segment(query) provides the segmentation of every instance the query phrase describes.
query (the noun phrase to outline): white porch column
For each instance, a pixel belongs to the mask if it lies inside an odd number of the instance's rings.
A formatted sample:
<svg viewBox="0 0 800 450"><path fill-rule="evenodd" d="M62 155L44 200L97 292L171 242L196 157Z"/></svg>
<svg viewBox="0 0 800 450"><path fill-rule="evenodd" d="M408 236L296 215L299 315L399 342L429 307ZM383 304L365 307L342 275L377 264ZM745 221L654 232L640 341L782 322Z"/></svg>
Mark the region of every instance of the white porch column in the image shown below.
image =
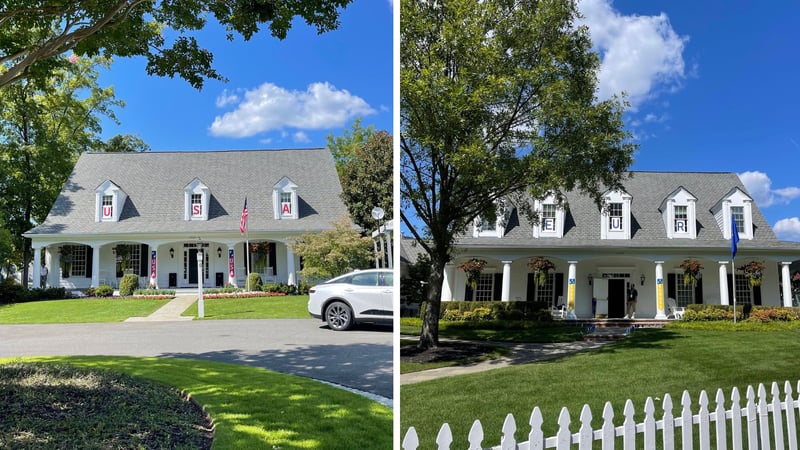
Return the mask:
<svg viewBox="0 0 800 450"><path fill-rule="evenodd" d="M508 302L510 298L510 292L511 270L511 265L512 261L502 261L503 267L502 280L501 301Z"/></svg>
<svg viewBox="0 0 800 450"><path fill-rule="evenodd" d="M296 286L297 284L296 280L295 265L295 257L290 247L287 244L286 248L287 256L287 264L288 280L287 284L291 286Z"/></svg>
<svg viewBox="0 0 800 450"><path fill-rule="evenodd" d="M95 288L99 287L100 260L100 244L96 244L92 246L92 263L91 286Z"/></svg>
<svg viewBox="0 0 800 450"><path fill-rule="evenodd" d="M792 307L792 300L790 266L791 262L781 262L781 278L783 297L783 307Z"/></svg>
<svg viewBox="0 0 800 450"><path fill-rule="evenodd" d="M454 271L456 267L451 263L447 263L445 267L441 292L441 301L453 301L453 286L455 275Z"/></svg>
<svg viewBox="0 0 800 450"><path fill-rule="evenodd" d="M568 276L567 303L568 315L574 318L574 314L576 303L576 295L575 291L576 285L576 281L577 265L578 261L568 261L569 266L568 269Z"/></svg>
<svg viewBox="0 0 800 450"><path fill-rule="evenodd" d="M41 244L35 246L31 246L34 254L33 273L33 288L41 288L41 272L40 268L41 264Z"/></svg>
<svg viewBox="0 0 800 450"><path fill-rule="evenodd" d="M653 261L656 265L655 269L656 285L656 292L657 310L655 319L666 320L667 316L665 313L665 299L664 284L663 267L664 261Z"/></svg>
<svg viewBox="0 0 800 450"><path fill-rule="evenodd" d="M228 256L228 282L231 286L238 287L237 285L235 269L235 243L228 243L228 248L227 252Z"/></svg>
<svg viewBox="0 0 800 450"><path fill-rule="evenodd" d="M729 305L729 295L727 281L727 266L730 261L718 261L719 267L719 278L720 300L720 305Z"/></svg>

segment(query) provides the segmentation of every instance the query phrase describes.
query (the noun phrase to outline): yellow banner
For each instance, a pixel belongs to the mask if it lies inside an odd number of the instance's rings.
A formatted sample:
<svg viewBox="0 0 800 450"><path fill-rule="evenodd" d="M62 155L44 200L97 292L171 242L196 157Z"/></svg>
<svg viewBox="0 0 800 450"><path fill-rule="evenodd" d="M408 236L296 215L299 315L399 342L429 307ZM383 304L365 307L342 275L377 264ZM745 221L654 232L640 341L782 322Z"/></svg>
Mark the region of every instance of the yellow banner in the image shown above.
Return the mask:
<svg viewBox="0 0 800 450"><path fill-rule="evenodd" d="M658 311L665 311L664 294L664 290L663 279L657 279L657 307Z"/></svg>
<svg viewBox="0 0 800 450"><path fill-rule="evenodd" d="M569 280L568 289L568 309L570 310L574 310L575 308L575 282L574 278Z"/></svg>

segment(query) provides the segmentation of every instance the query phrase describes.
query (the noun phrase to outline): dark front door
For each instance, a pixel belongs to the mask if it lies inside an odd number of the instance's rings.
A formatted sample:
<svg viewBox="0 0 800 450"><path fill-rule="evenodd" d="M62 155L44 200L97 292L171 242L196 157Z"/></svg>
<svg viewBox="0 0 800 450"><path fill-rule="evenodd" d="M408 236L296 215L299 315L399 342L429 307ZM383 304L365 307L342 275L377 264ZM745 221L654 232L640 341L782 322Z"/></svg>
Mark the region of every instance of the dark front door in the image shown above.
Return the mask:
<svg viewBox="0 0 800 450"><path fill-rule="evenodd" d="M197 284L198 280L197 263L197 249L190 249L188 252L188 260L187 260L189 276L189 284Z"/></svg>
<svg viewBox="0 0 800 450"><path fill-rule="evenodd" d="M621 318L625 316L626 301L625 294L625 279L608 279L608 299L609 305L608 318Z"/></svg>

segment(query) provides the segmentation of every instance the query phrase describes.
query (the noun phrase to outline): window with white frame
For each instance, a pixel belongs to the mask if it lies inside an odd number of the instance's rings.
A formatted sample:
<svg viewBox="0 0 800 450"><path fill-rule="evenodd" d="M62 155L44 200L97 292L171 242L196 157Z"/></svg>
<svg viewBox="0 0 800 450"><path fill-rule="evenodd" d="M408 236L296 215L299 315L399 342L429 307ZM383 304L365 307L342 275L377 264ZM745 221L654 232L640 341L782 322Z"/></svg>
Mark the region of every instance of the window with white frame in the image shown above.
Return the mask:
<svg viewBox="0 0 800 450"><path fill-rule="evenodd" d="M689 220L688 213L688 207L685 205L674 205L674 232L683 234L689 232L688 221Z"/></svg>
<svg viewBox="0 0 800 450"><path fill-rule="evenodd" d="M744 276L743 272L738 272L735 277L735 300L737 305L748 304L752 304L752 290L749 279Z"/></svg>
<svg viewBox="0 0 800 450"><path fill-rule="evenodd" d="M71 272L70 270L72 276L86 276L87 260L87 246L83 245L77 245L72 247L72 257Z"/></svg>
<svg viewBox="0 0 800 450"><path fill-rule="evenodd" d="M554 204L542 204L541 225L541 230L544 232L555 232L557 223L556 218L557 206Z"/></svg>
<svg viewBox="0 0 800 450"><path fill-rule="evenodd" d="M619 231L623 230L623 203L610 203L608 206L608 214L609 218L608 229L611 231Z"/></svg>
<svg viewBox="0 0 800 450"><path fill-rule="evenodd" d="M477 281L476 289L475 287L474 292L474 301L489 301L493 300L494 286L494 282L495 278L493 273L481 273Z"/></svg>
<svg viewBox="0 0 800 450"><path fill-rule="evenodd" d="M284 177L273 186L273 196L274 220L295 219L299 219L299 209L298 186L287 177Z"/></svg>
<svg viewBox="0 0 800 450"><path fill-rule="evenodd" d="M732 216L736 224L737 230L741 233L745 228L744 207L740 206L731 206L730 208Z"/></svg>
<svg viewBox="0 0 800 450"><path fill-rule="evenodd" d="M203 215L202 194L191 194L191 215L193 218L202 217Z"/></svg>
<svg viewBox="0 0 800 450"><path fill-rule="evenodd" d="M481 219L480 231L496 231L496 222L485 219Z"/></svg>
<svg viewBox="0 0 800 450"><path fill-rule="evenodd" d="M118 275L123 275L128 273L139 274L141 266L141 247L135 244L131 245L121 244L117 246L116 265L116 271Z"/></svg>
<svg viewBox="0 0 800 450"><path fill-rule="evenodd" d="M102 195L102 220L110 220L114 217L113 214L113 195Z"/></svg>
<svg viewBox="0 0 800 450"><path fill-rule="evenodd" d="M292 196L292 192L280 192L280 215L283 217L291 217L293 213Z"/></svg>
<svg viewBox="0 0 800 450"><path fill-rule="evenodd" d="M694 295L695 289L690 282L687 286L684 283L684 278L683 273L679 273L674 277L676 285L675 287L676 299L675 299L678 306L686 307L689 305L694 303Z"/></svg>
<svg viewBox="0 0 800 450"><path fill-rule="evenodd" d="M548 273L546 278L546 282L542 284L537 285L536 290L536 300L540 302L546 302L554 305L555 297L555 292L554 288L555 284L555 273Z"/></svg>

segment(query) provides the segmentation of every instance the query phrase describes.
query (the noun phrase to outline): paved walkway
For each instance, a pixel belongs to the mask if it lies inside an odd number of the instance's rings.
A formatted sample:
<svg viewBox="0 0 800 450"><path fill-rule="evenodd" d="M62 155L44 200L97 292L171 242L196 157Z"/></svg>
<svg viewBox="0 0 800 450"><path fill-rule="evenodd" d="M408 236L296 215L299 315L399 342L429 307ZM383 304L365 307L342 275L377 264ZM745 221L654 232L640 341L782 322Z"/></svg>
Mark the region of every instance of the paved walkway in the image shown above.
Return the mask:
<svg viewBox="0 0 800 450"><path fill-rule="evenodd" d="M131 317L125 320L125 322L143 322L166 321L186 321L193 320L194 316L181 316L182 313L197 300L197 294L178 294L175 298L148 316L146 317Z"/></svg>
<svg viewBox="0 0 800 450"><path fill-rule="evenodd" d="M539 344L527 343L510 343L488 342L484 344L507 347L511 349L511 353L501 358L462 366L445 367L417 372L408 373L400 375L400 385L417 383L450 376L475 373L483 371L506 367L549 359L590 349L598 348L611 342L607 341L600 342L574 341L576 342Z"/></svg>

